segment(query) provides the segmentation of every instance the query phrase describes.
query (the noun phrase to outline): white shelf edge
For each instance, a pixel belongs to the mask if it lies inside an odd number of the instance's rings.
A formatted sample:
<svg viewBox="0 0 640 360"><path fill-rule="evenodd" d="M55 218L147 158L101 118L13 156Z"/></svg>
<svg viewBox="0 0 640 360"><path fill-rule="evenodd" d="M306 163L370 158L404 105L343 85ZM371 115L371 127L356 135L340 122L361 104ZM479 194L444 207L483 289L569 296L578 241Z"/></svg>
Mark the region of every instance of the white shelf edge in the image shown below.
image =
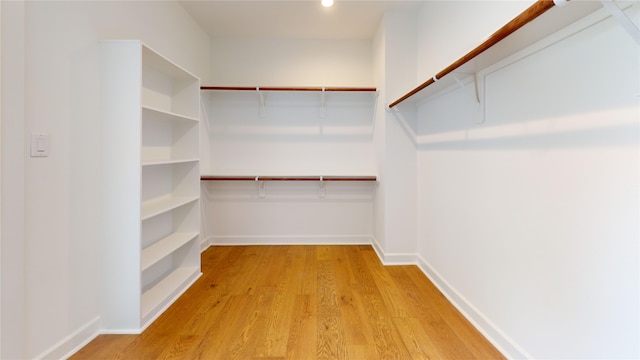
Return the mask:
<svg viewBox="0 0 640 360"><path fill-rule="evenodd" d="M162 309L169 306L181 294L201 275L199 267L178 267L165 276L163 279L142 294L141 299L141 303L142 325L150 321L154 314L161 313Z"/></svg>
<svg viewBox="0 0 640 360"><path fill-rule="evenodd" d="M142 250L141 263L141 271L144 271L164 258L168 256L184 245L197 238L200 233L194 232L175 232L164 238L159 240Z"/></svg>
<svg viewBox="0 0 640 360"><path fill-rule="evenodd" d="M183 159L169 159L147 160L143 160L141 164L143 166L167 165L173 164L190 163L195 163L199 162L199 158L187 158Z"/></svg>
<svg viewBox="0 0 640 360"><path fill-rule="evenodd" d="M164 110L159 108L143 104L142 107L143 111L147 111L158 114L162 116L166 119L174 119L198 122L201 120L199 118L183 114L173 112Z"/></svg>
<svg viewBox="0 0 640 360"><path fill-rule="evenodd" d="M320 176L331 177L338 176L353 177L378 176L373 173L310 173L292 173L294 174L286 173L247 173L239 173L201 173L200 176L253 176L268 177L277 176L275 177L284 176L296 177L307 176Z"/></svg>
<svg viewBox="0 0 640 360"><path fill-rule="evenodd" d="M188 196L174 197L174 196L148 200L143 202L141 208L141 221L143 221L153 217L198 200L199 196L196 195L192 196Z"/></svg>
<svg viewBox="0 0 640 360"><path fill-rule="evenodd" d="M379 181L380 176L373 174L324 174L320 175L316 174L294 174L296 175L288 174L264 174L260 175L252 174L224 174L202 173L199 177L228 177L232 178L237 177L247 177L258 178L259 181L260 178L283 177L299 178L300 177L316 177L331 178L335 177L354 178L358 178L362 177L369 178L375 178Z"/></svg>

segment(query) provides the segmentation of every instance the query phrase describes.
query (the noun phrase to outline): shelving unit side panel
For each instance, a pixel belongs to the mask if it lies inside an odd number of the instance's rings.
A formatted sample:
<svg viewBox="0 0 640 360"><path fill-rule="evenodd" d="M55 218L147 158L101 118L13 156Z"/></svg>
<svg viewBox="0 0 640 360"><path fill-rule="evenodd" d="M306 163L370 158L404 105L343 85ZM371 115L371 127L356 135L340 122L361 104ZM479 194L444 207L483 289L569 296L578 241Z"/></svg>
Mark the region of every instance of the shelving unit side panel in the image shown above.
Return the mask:
<svg viewBox="0 0 640 360"><path fill-rule="evenodd" d="M138 246L140 234L140 200L141 194L140 149L141 127L139 119L141 115L140 101L141 75L141 64L140 43L135 41L106 41L101 44L102 70L101 91L102 95L101 124L102 148L101 161L103 174L100 186L102 214L102 287L102 326L106 329L140 329L140 250Z"/></svg>

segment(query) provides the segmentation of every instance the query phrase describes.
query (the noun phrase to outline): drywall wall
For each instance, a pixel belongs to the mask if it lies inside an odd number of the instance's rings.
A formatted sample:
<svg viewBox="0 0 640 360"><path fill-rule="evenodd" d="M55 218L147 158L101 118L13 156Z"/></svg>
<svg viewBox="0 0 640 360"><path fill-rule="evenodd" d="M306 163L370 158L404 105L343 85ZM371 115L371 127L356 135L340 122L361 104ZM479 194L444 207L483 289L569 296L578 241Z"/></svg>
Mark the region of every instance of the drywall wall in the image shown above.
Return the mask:
<svg viewBox="0 0 640 360"><path fill-rule="evenodd" d="M330 182L322 184L322 190L319 182L264 182L264 196L260 196L259 184L255 182L216 182L210 181L202 184L203 219L206 223L204 232L211 244L241 245L250 244L370 244L372 234L372 198L376 187L375 183Z"/></svg>
<svg viewBox="0 0 640 360"><path fill-rule="evenodd" d="M208 171L213 174L252 175L355 175L372 174L375 170L371 144L373 111L377 96L375 92L350 93L334 92L326 94L319 92L262 92L264 106L257 92L225 92L209 91L206 95L209 105L206 117L209 137L209 158Z"/></svg>
<svg viewBox="0 0 640 360"><path fill-rule="evenodd" d="M376 93L308 92L210 92L205 93L207 138L201 148L206 151L202 168L204 174L223 175L280 176L327 175L377 175L373 150L374 112L378 97ZM203 230L211 244L264 243L370 243L373 229L373 199L376 189L375 183L326 183L326 196L322 197L319 183L265 182L264 197L260 197L257 183L231 183L207 182L202 186L203 212ZM373 87L371 45L368 40L346 40L213 38L211 42L212 56L211 85L300 87L316 86Z"/></svg>
<svg viewBox="0 0 640 360"><path fill-rule="evenodd" d="M371 45L370 40L299 39L243 38L213 38L211 44L212 58L211 85L248 86L372 86L372 68Z"/></svg>
<svg viewBox="0 0 640 360"><path fill-rule="evenodd" d="M417 9L416 5L400 8L385 14L372 41L374 48L374 67L377 81L381 86L380 100L377 107L374 140L376 160L380 177L380 183L376 194L374 212L375 216L374 247L378 255L385 264L414 263L416 247L416 182L415 113L401 113L390 111L387 107L394 97L400 96L406 83L413 83L415 77Z"/></svg>
<svg viewBox="0 0 640 360"><path fill-rule="evenodd" d="M417 77L415 85L422 83L445 68L484 41L497 30L524 10L535 1L529 0L520 1L427 1L419 12L421 28L417 33L419 37L419 44L416 49L418 58L416 72ZM405 93L413 88L414 84L408 82Z"/></svg>
<svg viewBox="0 0 640 360"><path fill-rule="evenodd" d="M141 39L150 46L201 77L209 77L209 38L177 3L169 2L25 2L21 23L13 25L10 39L20 42L24 49L24 81L11 86L18 90L24 85L23 101L2 109L20 115L21 102L24 107L24 117L3 124L3 136L13 140L2 146L20 147L21 151L3 152L3 174L11 174L10 182L3 184L3 191L16 191L15 195L3 197L3 209L17 209L13 217L20 221L22 208L24 227L3 227L3 231L13 231L16 246L7 253L3 243L3 256L24 259L24 267L13 273L11 280L23 278L23 303L2 301L3 314L15 312L12 318L3 317L3 328L7 319L23 334L3 331L3 355L12 354L9 358L62 357L93 335L99 329L100 301L98 294L99 274L97 201L100 190L97 185L99 145L97 141L99 97L97 82L99 78L98 40L105 38L126 38ZM50 155L45 158L30 158L22 151L31 132L49 133ZM3 61L3 74L20 74L20 65ZM5 165L15 165L24 164L24 176L6 170ZM24 184L24 198L15 182L21 177ZM10 334L21 339L11 344L5 341ZM3 10L15 7L3 2Z"/></svg>
<svg viewBox="0 0 640 360"><path fill-rule="evenodd" d="M383 180L385 188L385 205L384 210L385 232L385 242L382 250L384 264L415 263L416 241L416 165L415 133L416 129L415 112L400 112L384 109L385 120L384 133L385 139L384 156L385 176ZM408 7L386 13L384 17L385 39L385 105L402 95L404 85L412 82L415 76L417 43L416 27L418 18L416 8Z"/></svg>
<svg viewBox="0 0 640 360"><path fill-rule="evenodd" d="M385 150L385 108L386 106L384 101L378 101L376 105L374 121L373 141L375 162L380 183L374 196L373 207L373 245L380 258L383 258L383 249L386 243L385 232L385 204L386 184L384 180L386 176L385 158L384 154ZM386 45L384 18L379 25L372 40L373 76L374 82L379 90L379 99L386 99L385 66L385 43Z"/></svg>
<svg viewBox="0 0 640 360"><path fill-rule="evenodd" d="M638 102L640 70L637 45L613 19L593 17L581 27L557 35L543 45L478 74L484 100L484 112L463 89L455 88L418 106L418 250L421 266L456 304L511 358L638 358L639 354L639 229L639 123ZM425 8L420 35L433 32L428 20L433 18ZM638 24L638 3L629 13Z"/></svg>
<svg viewBox="0 0 640 360"><path fill-rule="evenodd" d="M2 104L2 158L0 162L2 169L1 187L2 207L2 242L0 252L1 256L2 276L0 283L2 287L1 328L0 332L2 347L0 358L17 359L24 357L25 335L24 317L25 313L24 234L25 216L24 198L25 194L24 179L25 160L24 155L24 77L25 73L24 44L24 2L1 2L2 18L0 22L2 29Z"/></svg>
<svg viewBox="0 0 640 360"><path fill-rule="evenodd" d="M210 92L205 96L209 105L205 118L207 126L209 159L205 174L218 175L282 176L376 175L372 146L373 116L377 93L327 93L322 107L322 92L263 92L264 106L256 92ZM375 183L337 183L321 184L317 182L269 182L262 184L255 182L228 183L206 182L202 186L203 217L205 237L213 244L266 243L369 243L372 235L372 198L376 188ZM258 187L263 185L264 189L261 197Z"/></svg>

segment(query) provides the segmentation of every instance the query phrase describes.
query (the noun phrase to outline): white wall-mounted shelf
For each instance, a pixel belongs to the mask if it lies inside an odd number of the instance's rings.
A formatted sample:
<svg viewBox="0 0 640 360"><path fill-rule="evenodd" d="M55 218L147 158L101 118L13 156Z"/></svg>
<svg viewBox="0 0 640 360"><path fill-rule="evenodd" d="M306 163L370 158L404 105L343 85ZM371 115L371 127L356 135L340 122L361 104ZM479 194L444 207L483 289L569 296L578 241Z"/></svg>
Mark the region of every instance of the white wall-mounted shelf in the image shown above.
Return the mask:
<svg viewBox="0 0 640 360"><path fill-rule="evenodd" d="M264 118L265 100L265 94L270 93L316 93L320 94L319 98L322 111L321 115L322 117L326 116L327 99L326 94L331 93L371 93L377 96L377 88L373 87L327 87L323 86L319 87L262 87L258 86L254 87L230 86L202 86L200 90L208 92L254 92L258 95L258 99L260 106L260 116Z"/></svg>
<svg viewBox="0 0 640 360"><path fill-rule="evenodd" d="M201 175L201 181L354 181L373 182L377 181L377 176L373 175L360 175L338 176L333 175L327 176L291 176L293 175L285 176L247 176L225 175Z"/></svg>
<svg viewBox="0 0 640 360"><path fill-rule="evenodd" d="M102 81L103 107L103 149L104 179L102 189L104 196L103 244L102 325L109 332L140 332L166 308L200 276L199 211L199 122L200 106L199 79L138 41L132 40L102 41L103 76Z"/></svg>
<svg viewBox="0 0 640 360"><path fill-rule="evenodd" d="M377 92L377 88L373 87L267 87L269 86L262 87L258 86L254 87L228 86L203 86L199 89L209 91L244 91L267 92Z"/></svg>
<svg viewBox="0 0 640 360"><path fill-rule="evenodd" d="M201 175L201 181L210 182L223 181L221 182L236 181L246 182L250 181L258 183L258 197L262 198L266 197L266 191L265 182L315 182L319 184L318 192L318 196L322 198L326 197L326 182L342 182L377 183L377 176L371 175L362 175L340 176L335 175L325 176L253 176Z"/></svg>
<svg viewBox="0 0 640 360"><path fill-rule="evenodd" d="M532 5L489 37L489 38L453 63L388 105L390 109L402 104L415 104L460 81L460 78L468 77L509 56L526 48L600 8L600 1L559 1L563 6L555 6L554 1L548 0L538 0Z"/></svg>

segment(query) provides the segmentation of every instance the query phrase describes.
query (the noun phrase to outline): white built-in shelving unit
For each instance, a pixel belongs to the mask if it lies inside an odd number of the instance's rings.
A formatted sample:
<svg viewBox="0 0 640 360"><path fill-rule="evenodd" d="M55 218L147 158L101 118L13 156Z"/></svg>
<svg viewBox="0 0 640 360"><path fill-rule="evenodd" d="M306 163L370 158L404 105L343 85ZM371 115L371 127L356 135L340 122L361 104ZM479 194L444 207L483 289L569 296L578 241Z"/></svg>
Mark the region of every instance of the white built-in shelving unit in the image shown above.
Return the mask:
<svg viewBox="0 0 640 360"><path fill-rule="evenodd" d="M102 70L102 184L100 188L104 201L102 235L102 323L105 332L122 333L136 333L141 331L155 319L201 275L199 234L200 218L199 195L199 118L200 110L199 79L140 42L133 40L114 40L101 42Z"/></svg>

